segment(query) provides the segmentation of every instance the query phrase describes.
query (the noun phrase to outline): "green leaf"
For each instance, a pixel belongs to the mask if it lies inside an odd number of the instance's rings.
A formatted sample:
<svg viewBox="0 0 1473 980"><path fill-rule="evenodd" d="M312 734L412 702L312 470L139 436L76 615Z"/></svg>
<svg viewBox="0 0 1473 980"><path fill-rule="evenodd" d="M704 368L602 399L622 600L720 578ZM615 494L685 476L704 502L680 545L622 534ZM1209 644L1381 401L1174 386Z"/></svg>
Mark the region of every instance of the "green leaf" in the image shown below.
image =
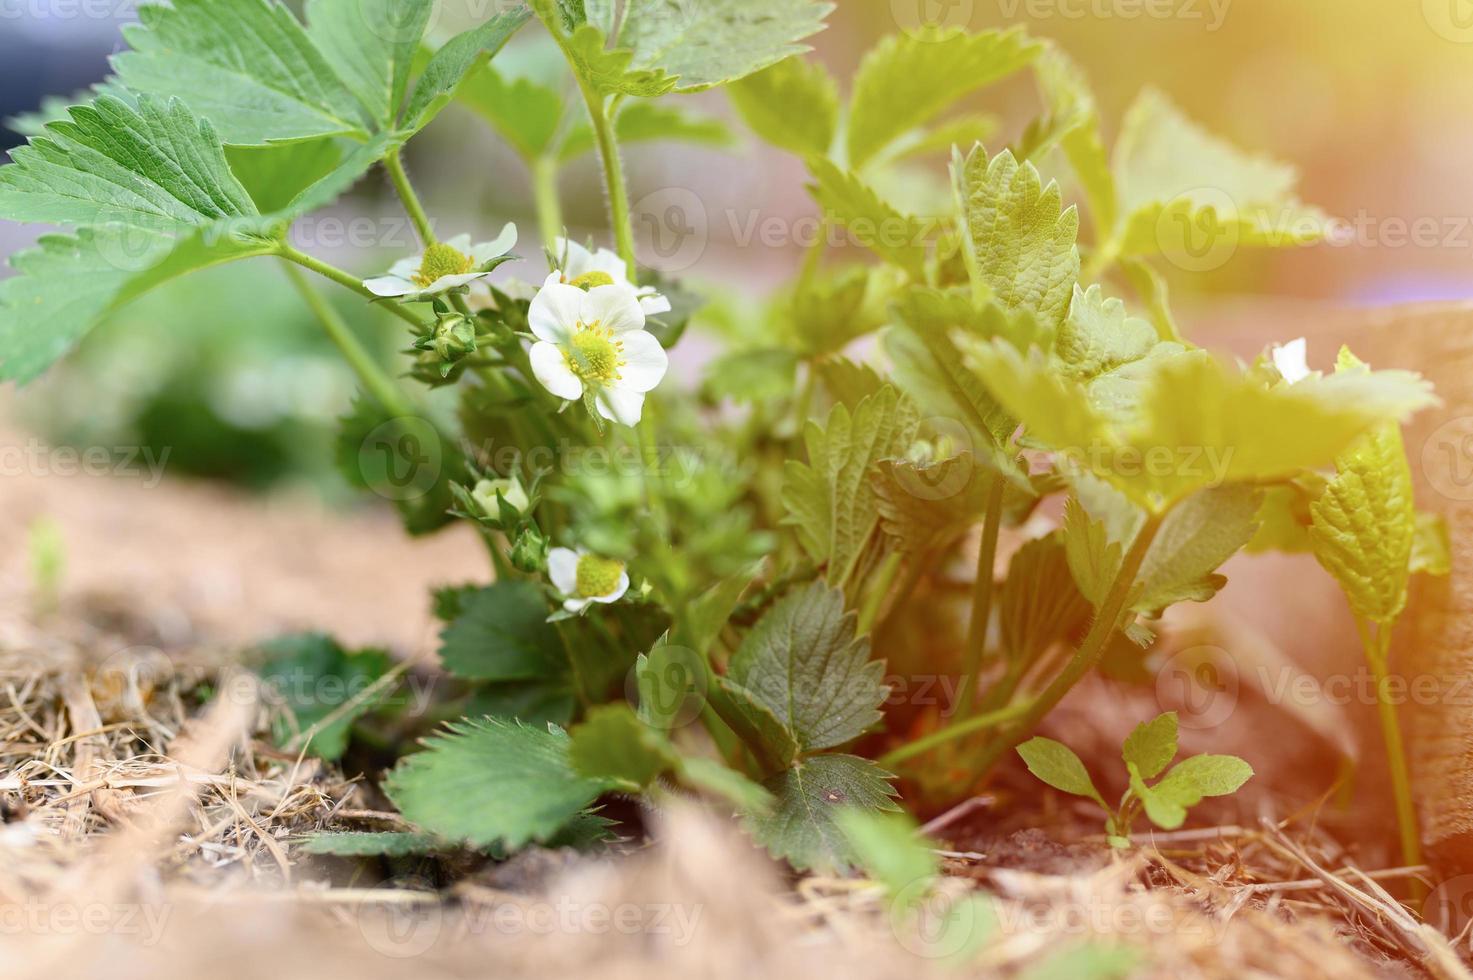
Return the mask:
<svg viewBox="0 0 1473 980"><path fill-rule="evenodd" d="M781 500L788 513L783 522L795 526L803 546L815 562L828 564L827 582L843 586L858 569L879 523L879 506L869 475L878 460L902 455L915 434L916 418L913 406L887 385L877 394L862 400L852 413L844 404L834 406L824 426L810 420L805 432L808 462L787 461Z"/></svg>
<svg viewBox="0 0 1473 980"><path fill-rule="evenodd" d="M902 272L883 266L850 266L834 272L805 278L776 303L772 314L776 334L787 339L788 347L811 360L839 353L856 339L884 326L891 295Z"/></svg>
<svg viewBox="0 0 1473 980"><path fill-rule="evenodd" d="M605 48L605 34L591 24L582 24L567 39L566 53L574 71L598 93L604 95L621 95L650 98L666 94L675 88L677 79L658 69L644 69L633 66L634 52L627 48L609 49Z"/></svg>
<svg viewBox="0 0 1473 980"><path fill-rule="evenodd" d="M846 871L854 862L853 852L837 822L840 813L849 808L889 811L900 810L891 798L897 795L889 781L893 776L869 760L849 755L815 755L799 761L790 768L768 779L764 785L776 800L771 810L763 815L747 815L743 823L753 838L776 858L785 859L797 870Z"/></svg>
<svg viewBox="0 0 1473 980"><path fill-rule="evenodd" d="M424 742L425 749L402 760L386 779L384 790L407 819L431 834L484 847L500 844L513 851L529 842L550 840L601 794L615 787L606 781L582 777L573 770L568 755L570 738L560 728L533 728L515 722L487 719L480 721L462 720Z"/></svg>
<svg viewBox="0 0 1473 980"><path fill-rule="evenodd" d="M1099 285L1090 286L1087 291L1076 284L1068 314L1060 326L1054 349L1069 376L1082 382L1092 381L1125 365L1144 359L1158 343L1157 333L1149 322L1128 316L1123 302L1106 296Z"/></svg>
<svg viewBox="0 0 1473 980"><path fill-rule="evenodd" d="M1248 762L1234 756L1204 754L1191 757L1178 764L1154 788L1157 793L1191 806L1203 797L1231 796L1255 774Z"/></svg>
<svg viewBox="0 0 1473 980"><path fill-rule="evenodd" d="M730 85L727 90L733 104L744 121L760 138L773 145L804 157L827 155L833 145L839 122L839 99L836 82L821 63L801 57L791 57Z"/></svg>
<svg viewBox="0 0 1473 980"><path fill-rule="evenodd" d="M774 802L770 793L761 785L754 782L741 773L715 760L702 757L684 757L679 765L678 776L682 783L694 789L725 800L739 811L752 814L767 812Z"/></svg>
<svg viewBox="0 0 1473 980"><path fill-rule="evenodd" d="M682 622L678 625L681 639L699 654L705 655L727 624L742 595L761 572L761 562L714 584L689 604Z"/></svg>
<svg viewBox="0 0 1473 980"><path fill-rule="evenodd" d="M456 97L487 121L528 161L550 152L565 108L562 97L557 90L534 79L504 75L492 64L471 72L457 91Z"/></svg>
<svg viewBox="0 0 1473 980"><path fill-rule="evenodd" d="M1020 163L1006 150L990 160L979 145L965 158L953 162L953 177L964 220L964 251L973 280L985 287L1007 310L1027 309L1047 324L1059 324L1067 314L1080 269L1080 260L1077 246L1078 212L1073 206L1063 210L1061 193L1055 181L1044 186L1032 162Z"/></svg>
<svg viewBox="0 0 1473 980"><path fill-rule="evenodd" d="M1205 602L1218 592L1227 580L1214 572L1217 568L1250 542L1258 530L1257 518L1264 496L1254 487L1238 484L1202 490L1177 505L1163 523L1146 556L1137 579L1142 590L1132 607L1142 612L1155 613L1176 602L1185 601Z"/></svg>
<svg viewBox="0 0 1473 980"><path fill-rule="evenodd" d="M1101 138L1099 112L1087 80L1077 65L1055 45L1049 44L1033 65L1038 85L1046 110L1048 139L1033 148L1029 158L1034 158L1055 143L1063 150L1085 194L1098 243L1110 236L1118 219L1118 196L1108 157Z"/></svg>
<svg viewBox="0 0 1473 980"><path fill-rule="evenodd" d="M1086 626L1092 611L1090 602L1081 594L1070 568L1064 533L1058 532L1026 542L1015 554L1010 563L1007 577L997 595L1003 652L1009 660L1021 664L1032 664L1057 643L1070 641Z"/></svg>
<svg viewBox="0 0 1473 980"><path fill-rule="evenodd" d="M614 120L615 134L621 145L645 142L667 141L715 147L727 147L734 141L730 131L719 119L694 114L675 106L653 101L639 101L626 105ZM558 158L565 162L595 149L595 138L590 126L582 123L565 137Z"/></svg>
<svg viewBox="0 0 1473 980"><path fill-rule="evenodd" d="M824 211L827 220L849 227L857 241L906 272L917 281L924 280L927 249L925 241L929 226L918 218L901 212L880 198L876 192L853 173L843 171L827 159L813 158L808 164L816 182L808 188Z"/></svg>
<svg viewBox="0 0 1473 980"><path fill-rule="evenodd" d="M123 30L132 49L112 59L121 84L136 92L165 96L186 93L192 109L212 122L226 143L250 144L338 135L365 135L381 117L356 97L316 42L325 36L334 39L334 53L344 59L359 35L381 42L364 22L353 22L358 0L317 0L312 12L328 22L312 37L277 0L176 0L169 6L149 4L139 8L140 23ZM353 80L387 76L393 69L386 63L364 61ZM366 0L372 7L392 0ZM393 81L384 83L386 101Z"/></svg>
<svg viewBox="0 0 1473 980"><path fill-rule="evenodd" d="M796 735L785 725L776 712L755 694L730 678L717 676L708 694L712 708L753 753L764 774L787 768L798 755L800 748Z"/></svg>
<svg viewBox="0 0 1473 980"><path fill-rule="evenodd" d="M435 5L434 0L308 0L306 5L307 33L331 66L364 107L377 130L393 127L406 95L411 67Z"/></svg>
<svg viewBox="0 0 1473 980"><path fill-rule="evenodd" d="M1140 723L1127 737L1123 745L1122 758L1128 764L1133 764L1145 779L1154 778L1166 769L1178 752L1178 718L1176 712L1166 712L1147 722Z"/></svg>
<svg viewBox="0 0 1473 980"><path fill-rule="evenodd" d="M264 213L275 213L289 210L294 200L310 187L337 170L343 161L344 151L342 142L331 137L290 143L261 146L232 146L226 148L225 153L229 168L249 194L257 209Z"/></svg>
<svg viewBox="0 0 1473 980"><path fill-rule="evenodd" d="M431 835L411 832L322 832L308 835L300 845L302 851L312 855L354 857L388 857L397 858L442 853L454 847Z"/></svg>
<svg viewBox="0 0 1473 980"><path fill-rule="evenodd" d="M1158 91L1145 90L1127 113L1116 147L1115 168L1124 222L1118 233L1120 252L1126 256L1166 253L1192 269L1197 261L1206 269L1221 264L1237 246L1286 246L1315 240L1327 234L1330 224L1319 210L1301 204L1294 192L1297 176L1293 168L1262 157L1250 156L1200 128Z"/></svg>
<svg viewBox="0 0 1473 980"><path fill-rule="evenodd" d="M574 727L570 733L569 758L575 772L589 779L610 781L633 793L649 786L661 775L680 765L680 756L664 734L640 720L628 704L607 704L591 709L582 723Z"/></svg>
<svg viewBox="0 0 1473 980"><path fill-rule="evenodd" d="M633 51L633 68L655 70L678 80L677 92L693 92L734 81L810 49L798 42L824 29L824 19L834 4L812 0L703 0L699 3L673 3L668 0L625 0L618 44Z"/></svg>
<svg viewBox="0 0 1473 980"><path fill-rule="evenodd" d="M1016 747L1018 754L1022 757L1030 772L1049 786L1067 793L1091 799L1108 809L1079 757L1062 743L1038 735Z"/></svg>
<svg viewBox="0 0 1473 980"><path fill-rule="evenodd" d="M1176 791L1158 792L1156 788L1147 785L1135 763L1127 763L1131 791L1142 803L1147 816L1157 827L1166 830L1175 830L1181 827L1186 819L1188 808L1200 801L1201 796L1188 786L1178 787Z"/></svg>
<svg viewBox="0 0 1473 980"><path fill-rule="evenodd" d="M1376 428L1336 460L1336 472L1311 506L1312 523L1309 532L1315 556L1339 583L1356 615L1384 624L1392 623L1405 607L1417 528L1411 472L1398 425L1387 423Z"/></svg>
<svg viewBox="0 0 1473 980"><path fill-rule="evenodd" d="M508 721L515 720L538 727L549 723L563 727L573 720L576 707L576 696L573 690L571 677L558 677L531 681L512 681L487 684L478 688L465 704L464 712L467 717L492 717Z"/></svg>
<svg viewBox="0 0 1473 980"><path fill-rule="evenodd" d="M1410 571L1414 574L1424 574L1443 576L1450 574L1452 564L1450 534L1447 522L1441 515L1423 512L1418 512L1416 519L1416 529L1410 562Z"/></svg>
<svg viewBox="0 0 1473 980"><path fill-rule="evenodd" d="M44 135L12 151L12 163L0 169L0 215L12 221L91 225L119 223L163 234L178 234L225 219L255 217L259 211L230 169L212 126L194 116L178 99L163 101L141 96L136 108L111 96L101 96L93 105L73 107L70 119L49 124Z"/></svg>
<svg viewBox="0 0 1473 980"><path fill-rule="evenodd" d="M1123 548L1120 542L1111 539L1103 522L1093 519L1075 496L1071 496L1066 503L1063 532L1067 562L1079 591L1093 606L1098 607L1104 600L1120 568L1123 557Z"/></svg>
<svg viewBox="0 0 1473 980"><path fill-rule="evenodd" d="M747 635L730 663L729 677L775 714L805 752L837 747L859 737L882 718L879 708L889 690L883 683L884 662L870 660L869 638L855 636L856 615L845 612L843 594L816 582L801 590L789 594L771 608Z"/></svg>
<svg viewBox="0 0 1473 980"><path fill-rule="evenodd" d="M282 710L273 716L273 739L282 748L292 752L302 747L304 733L343 709L389 670L392 660L381 650L346 651L325 634L301 634L278 638L261 646L260 651L268 659L257 669L271 702ZM306 750L312 755L329 761L339 759L347 748L353 722L374 709L380 697L364 698L315 733Z"/></svg>
<svg viewBox="0 0 1473 980"><path fill-rule="evenodd" d="M986 510L992 481L999 478L969 452L931 463L918 463L907 460L880 460L871 478L884 531L904 554L921 556L958 539L977 523Z"/></svg>
<svg viewBox="0 0 1473 980"><path fill-rule="evenodd" d="M465 598L459 614L442 633L441 660L448 672L465 679L492 681L535 680L564 676L568 670L568 659L556 627L546 621L549 611L547 602L537 584L527 581L507 581L494 583Z"/></svg>
<svg viewBox="0 0 1473 980"><path fill-rule="evenodd" d="M454 37L433 55L418 80L404 117L405 127L413 132L422 129L454 98L460 85L474 69L496 55L531 17L530 11L520 7L498 13L489 20Z"/></svg>
<svg viewBox="0 0 1473 980"><path fill-rule="evenodd" d="M892 898L935 878L940 872L940 861L933 849L921 835L915 820L907 814L850 808L837 813L837 823L848 844L855 861L868 877L882 883Z"/></svg>
<svg viewBox="0 0 1473 980"><path fill-rule="evenodd" d="M1041 45L1029 39L1023 29L969 33L959 29L947 31L932 28L922 32L891 35L865 56L856 76L847 137L850 166L859 169L906 132L924 125L965 95L1025 67L1041 50Z"/></svg>
<svg viewBox="0 0 1473 980"><path fill-rule="evenodd" d="M929 156L940 156L949 158L955 148L961 146L968 147L991 139L1001 126L1000 121L995 116L974 114L942 122L934 127L898 144L894 151L895 162Z"/></svg>

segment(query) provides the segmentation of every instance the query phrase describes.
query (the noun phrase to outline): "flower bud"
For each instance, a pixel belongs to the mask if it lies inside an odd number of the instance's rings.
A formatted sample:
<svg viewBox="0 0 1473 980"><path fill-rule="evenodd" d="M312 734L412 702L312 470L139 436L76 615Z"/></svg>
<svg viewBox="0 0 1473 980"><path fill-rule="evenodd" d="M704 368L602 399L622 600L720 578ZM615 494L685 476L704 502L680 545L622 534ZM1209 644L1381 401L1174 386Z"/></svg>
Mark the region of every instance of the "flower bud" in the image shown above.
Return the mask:
<svg viewBox="0 0 1473 980"><path fill-rule="evenodd" d="M546 538L534 527L527 527L518 535L511 552L511 563L520 571L530 574L541 574L546 570L548 546Z"/></svg>

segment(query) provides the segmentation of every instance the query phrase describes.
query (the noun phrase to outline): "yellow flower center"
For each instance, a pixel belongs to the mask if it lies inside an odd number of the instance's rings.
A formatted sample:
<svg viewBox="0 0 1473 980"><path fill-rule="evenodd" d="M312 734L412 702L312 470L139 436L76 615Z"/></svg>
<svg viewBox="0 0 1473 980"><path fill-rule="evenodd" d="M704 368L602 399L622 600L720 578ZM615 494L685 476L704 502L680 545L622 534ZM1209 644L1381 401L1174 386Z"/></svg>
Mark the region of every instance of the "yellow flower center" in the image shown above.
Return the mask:
<svg viewBox="0 0 1473 980"><path fill-rule="evenodd" d="M591 325L581 324L570 339L569 349L564 352L570 370L583 381L603 385L619 379L619 370L626 363L622 357L622 344L614 339L610 331L595 323Z"/></svg>
<svg viewBox="0 0 1473 980"><path fill-rule="evenodd" d="M575 278L568 283L571 285L586 290L599 286L614 285L615 281L611 275L602 271L591 271Z"/></svg>
<svg viewBox="0 0 1473 980"><path fill-rule="evenodd" d="M427 288L442 277L470 273L474 267L474 260L447 244L439 243L429 247L424 254L419 272L413 278L414 283L422 288Z"/></svg>
<svg viewBox="0 0 1473 980"><path fill-rule="evenodd" d="M576 584L577 596L581 598L590 598L605 597L613 593L619 585L619 581L625 567L622 562L593 555L583 555L579 559L576 571Z"/></svg>

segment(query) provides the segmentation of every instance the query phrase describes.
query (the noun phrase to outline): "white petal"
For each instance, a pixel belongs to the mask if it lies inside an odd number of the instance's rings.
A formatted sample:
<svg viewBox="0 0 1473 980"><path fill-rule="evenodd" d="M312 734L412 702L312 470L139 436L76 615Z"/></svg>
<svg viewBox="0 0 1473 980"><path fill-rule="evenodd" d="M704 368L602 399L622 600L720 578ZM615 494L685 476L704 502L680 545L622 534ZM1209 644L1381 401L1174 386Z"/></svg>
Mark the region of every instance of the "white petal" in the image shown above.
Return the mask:
<svg viewBox="0 0 1473 980"><path fill-rule="evenodd" d="M494 259L505 255L516 246L518 239L518 231L515 223L507 223L494 241L475 245L469 251L470 257L480 266Z"/></svg>
<svg viewBox="0 0 1473 980"><path fill-rule="evenodd" d="M460 234L442 243L463 254L468 254L471 247L471 236L468 234Z"/></svg>
<svg viewBox="0 0 1473 980"><path fill-rule="evenodd" d="M581 398L583 390L582 382L571 370L563 353L556 345L546 342L539 342L532 345L529 355L533 372L539 382L553 394L567 400L576 400Z"/></svg>
<svg viewBox="0 0 1473 980"><path fill-rule="evenodd" d="M639 291L639 304L644 313L648 316L653 316L672 311L671 302L664 296L655 292L651 286Z"/></svg>
<svg viewBox="0 0 1473 980"><path fill-rule="evenodd" d="M621 368L618 386L637 392L648 392L658 386L668 369L668 356L654 336L646 331L632 331L620 336L624 364Z"/></svg>
<svg viewBox="0 0 1473 980"><path fill-rule="evenodd" d="M1310 377L1311 373L1307 365L1307 339L1302 337L1281 345L1275 346L1272 351L1273 363L1286 382L1293 384Z"/></svg>
<svg viewBox="0 0 1473 980"><path fill-rule="evenodd" d="M590 262L592 270L602 272L614 279L616 284L627 287L632 285L628 278L628 267L615 251L603 248L599 248L592 256Z"/></svg>
<svg viewBox="0 0 1473 980"><path fill-rule="evenodd" d="M485 272L477 272L443 276L438 279L423 291L423 295L435 295L461 287L484 278L490 274Z"/></svg>
<svg viewBox="0 0 1473 980"><path fill-rule="evenodd" d="M364 281L363 286L376 296L383 297L401 297L416 292L418 288L416 284L404 278L394 275L390 275Z"/></svg>
<svg viewBox="0 0 1473 980"><path fill-rule="evenodd" d="M556 258L562 262L562 277L568 280L576 279L590 271L594 271L593 256L584 246L563 237L559 237L554 240L553 251Z"/></svg>
<svg viewBox="0 0 1473 980"><path fill-rule="evenodd" d="M557 343L565 342L576 329L585 295L581 289L558 282L554 275L549 277L530 305L528 319L530 330L541 340Z"/></svg>
<svg viewBox="0 0 1473 980"><path fill-rule="evenodd" d="M594 600L590 598L568 598L563 602L563 607L567 612L577 614L583 612Z"/></svg>
<svg viewBox="0 0 1473 980"><path fill-rule="evenodd" d="M419 271L423 263L423 254L396 261L387 275L411 280Z"/></svg>
<svg viewBox="0 0 1473 980"><path fill-rule="evenodd" d="M644 329L645 316L633 294L629 289L615 285L597 286L583 294L581 303L580 316L582 323L589 325L596 323L615 334Z"/></svg>
<svg viewBox="0 0 1473 980"><path fill-rule="evenodd" d="M627 388L610 388L601 389L596 396L596 406L601 416L610 421L632 427L641 420L644 394Z"/></svg>
<svg viewBox="0 0 1473 980"><path fill-rule="evenodd" d="M577 570L579 555L571 549L558 547L550 550L548 557L548 572L551 582L558 591L565 595L575 595L577 591Z"/></svg>

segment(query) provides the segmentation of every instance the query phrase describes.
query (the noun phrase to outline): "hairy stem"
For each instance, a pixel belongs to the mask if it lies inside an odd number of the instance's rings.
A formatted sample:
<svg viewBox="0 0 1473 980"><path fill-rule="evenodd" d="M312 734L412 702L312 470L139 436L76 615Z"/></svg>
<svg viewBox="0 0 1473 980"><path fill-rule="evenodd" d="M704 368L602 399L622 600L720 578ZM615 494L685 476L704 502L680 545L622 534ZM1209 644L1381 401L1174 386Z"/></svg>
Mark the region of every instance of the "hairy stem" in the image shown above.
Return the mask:
<svg viewBox="0 0 1473 980"><path fill-rule="evenodd" d="M338 313L317 291L296 266L285 264L283 269L322 325L327 334L359 377L365 387L385 410L397 417L413 416L417 413L410 399L373 359Z"/></svg>
<svg viewBox="0 0 1473 980"><path fill-rule="evenodd" d="M1388 624L1378 625L1373 636L1365 623L1358 619L1357 623L1368 662L1375 678L1378 710L1389 765L1403 861L1408 866L1420 865L1423 861L1418 820L1411 791L1409 772L1395 701L1390 696L1389 653L1391 630Z"/></svg>
<svg viewBox="0 0 1473 980"><path fill-rule="evenodd" d="M952 724L931 733L881 756L877 761L884 768L891 769L908 760L954 740L986 729L995 728L1007 723L1029 709L1030 705L1024 701L997 711L979 715Z"/></svg>
<svg viewBox="0 0 1473 980"><path fill-rule="evenodd" d="M403 165L401 150L394 150L384 158L384 163L392 182L406 209L424 245L429 246L436 244L438 240L435 235L428 215L414 190Z"/></svg>
<svg viewBox="0 0 1473 980"><path fill-rule="evenodd" d="M614 131L603 97L597 93L587 81L580 76L578 81L588 109L603 166L611 219L617 250L626 267L630 282L638 281L632 219L622 161Z"/></svg>
<svg viewBox="0 0 1473 980"><path fill-rule="evenodd" d="M558 161L551 157L538 157L530 163L535 204L541 236L546 247L552 249L557 238L563 235L564 222L558 186Z"/></svg>
<svg viewBox="0 0 1473 980"><path fill-rule="evenodd" d="M430 329L425 321L402 304L375 296L358 278L345 271L297 250L293 246L283 243L276 252L279 256L347 288L372 301L377 305L404 320L422 332Z"/></svg>
<svg viewBox="0 0 1473 980"><path fill-rule="evenodd" d="M1001 475L993 475L983 522L983 537L980 545L972 597L971 619L968 632L960 690L959 717L966 718L970 713L975 700L977 681L986 644L994 590L994 573L1004 489L1004 481Z"/></svg>
<svg viewBox="0 0 1473 980"><path fill-rule="evenodd" d="M1063 698L1100 660L1108 642L1121 625L1126 612L1126 605L1145 557L1170 508L1162 512L1149 515L1138 533L1098 611L1090 630L1080 647L1062 671L1038 697L1027 703L1027 711L999 738L993 739L984 749L978 761L978 771L983 774L990 770L1004 753L1023 740Z"/></svg>

